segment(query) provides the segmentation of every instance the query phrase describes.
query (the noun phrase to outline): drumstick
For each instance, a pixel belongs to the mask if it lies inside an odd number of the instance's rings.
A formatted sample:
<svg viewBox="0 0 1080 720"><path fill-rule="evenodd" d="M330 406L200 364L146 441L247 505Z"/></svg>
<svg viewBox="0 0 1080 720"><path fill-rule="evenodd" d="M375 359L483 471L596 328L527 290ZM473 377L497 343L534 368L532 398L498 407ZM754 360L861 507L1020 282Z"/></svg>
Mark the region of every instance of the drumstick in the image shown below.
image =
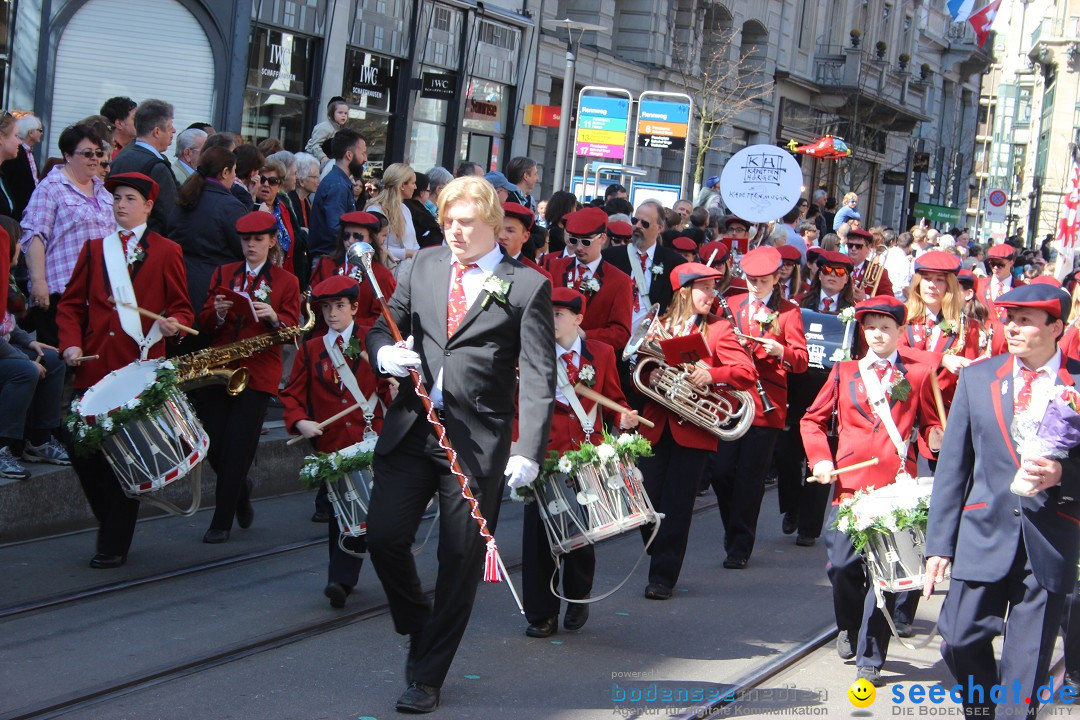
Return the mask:
<svg viewBox="0 0 1080 720"><path fill-rule="evenodd" d="M74 359L75 362L95 360L99 360L99 355L87 355L85 356L81 356Z"/></svg>
<svg viewBox="0 0 1080 720"><path fill-rule="evenodd" d="M931 373L928 382L930 382L937 411L938 411L942 429L944 431L947 419L947 414L944 406L942 394L938 383L936 373Z"/></svg>
<svg viewBox="0 0 1080 720"><path fill-rule="evenodd" d="M841 468L835 469L826 474L830 477L835 477L848 472L868 467L875 466L879 463L878 457L872 457L871 459ZM807 480L809 482L818 482L812 474Z"/></svg>
<svg viewBox="0 0 1080 720"><path fill-rule="evenodd" d="M735 329L735 333L738 338L759 342L763 342L766 338L753 336L741 332Z"/></svg>
<svg viewBox="0 0 1080 720"><path fill-rule="evenodd" d="M362 406L360 403L356 403L327 419L318 423L316 427L320 430L351 413ZM293 445L306 438L301 435L288 439L287 445Z"/></svg>
<svg viewBox="0 0 1080 720"><path fill-rule="evenodd" d="M574 388L575 392L611 410L622 413L629 413L634 412L629 408L625 407L582 384L578 383ZM654 423L644 418L639 417L639 422L647 427L651 428L656 427Z"/></svg>
<svg viewBox="0 0 1080 720"><path fill-rule="evenodd" d="M156 320L165 320L165 317L151 311L130 303L122 302L119 305L135 311L144 316ZM192 335L199 335L199 331L176 322L178 328ZM110 297L110 302L117 304L114 298Z"/></svg>
<svg viewBox="0 0 1080 720"><path fill-rule="evenodd" d="M716 256L718 252L718 250L714 250L711 254L706 264L707 266L711 266L713 261Z"/></svg>

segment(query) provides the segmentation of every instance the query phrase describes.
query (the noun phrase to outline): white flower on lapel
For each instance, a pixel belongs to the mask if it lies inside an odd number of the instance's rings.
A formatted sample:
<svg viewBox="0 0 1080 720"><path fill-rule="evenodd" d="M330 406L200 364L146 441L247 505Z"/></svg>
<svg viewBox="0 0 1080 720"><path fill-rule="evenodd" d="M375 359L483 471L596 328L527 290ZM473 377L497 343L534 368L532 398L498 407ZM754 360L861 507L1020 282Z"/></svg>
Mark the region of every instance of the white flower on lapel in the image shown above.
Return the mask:
<svg viewBox="0 0 1080 720"><path fill-rule="evenodd" d="M493 274L489 274L485 279L481 289L485 292L485 296L482 302L482 308L487 309L492 299L502 305L506 304L509 291L512 283L504 280Z"/></svg>
<svg viewBox="0 0 1080 720"><path fill-rule="evenodd" d="M253 297L258 300L265 303L269 301L271 290L269 283L264 280L253 293Z"/></svg>
<svg viewBox="0 0 1080 720"><path fill-rule="evenodd" d="M651 273L655 276L661 276L664 272L664 267L662 263L654 263L651 268Z"/></svg>
<svg viewBox="0 0 1080 720"><path fill-rule="evenodd" d="M854 307L850 307L845 309L838 314L838 319L843 323L847 324L853 322L855 319L855 311Z"/></svg>
<svg viewBox="0 0 1080 720"><path fill-rule="evenodd" d="M592 387L595 383L595 372L594 367L590 364L584 363L580 369L578 375L580 381L588 387Z"/></svg>
<svg viewBox="0 0 1080 720"><path fill-rule="evenodd" d="M600 282L596 277L590 276L590 277L583 279L579 284L578 290L589 297L599 291L600 287Z"/></svg>
<svg viewBox="0 0 1080 720"><path fill-rule="evenodd" d="M129 268L133 266L136 262L140 262L145 258L145 254L140 243L132 241L128 246L126 254L126 263Z"/></svg>

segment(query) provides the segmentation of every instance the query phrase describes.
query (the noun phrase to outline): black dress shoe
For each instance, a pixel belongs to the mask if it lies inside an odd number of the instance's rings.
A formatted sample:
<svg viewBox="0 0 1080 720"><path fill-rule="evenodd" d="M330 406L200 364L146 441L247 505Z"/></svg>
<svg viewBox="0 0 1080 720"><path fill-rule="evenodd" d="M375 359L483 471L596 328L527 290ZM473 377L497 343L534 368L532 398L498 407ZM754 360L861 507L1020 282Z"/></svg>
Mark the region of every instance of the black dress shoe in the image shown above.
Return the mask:
<svg viewBox="0 0 1080 720"><path fill-rule="evenodd" d="M90 560L89 567L97 569L110 569L119 567L126 562L126 555L111 555L103 553L98 553Z"/></svg>
<svg viewBox="0 0 1080 720"><path fill-rule="evenodd" d="M1062 687L1070 687L1073 691L1074 695L1080 695L1080 671L1071 670L1065 672L1063 678Z"/></svg>
<svg viewBox="0 0 1080 720"><path fill-rule="evenodd" d="M349 589L339 583L332 582L327 584L324 590L324 595L329 599L331 607L336 608L343 608L346 603L346 599L349 593Z"/></svg>
<svg viewBox="0 0 1080 720"><path fill-rule="evenodd" d="M209 544L220 544L228 541L230 534L230 530L222 530L211 528L206 531L203 538L203 542Z"/></svg>
<svg viewBox="0 0 1080 720"><path fill-rule="evenodd" d="M414 681L399 698L395 707L397 711L405 713L428 713L433 711L438 707L440 690Z"/></svg>
<svg viewBox="0 0 1080 720"><path fill-rule="evenodd" d="M797 536L795 544L802 547L813 547L816 543L816 538L808 536L800 535Z"/></svg>
<svg viewBox="0 0 1080 720"><path fill-rule="evenodd" d="M573 631L580 630L587 622L589 615L589 604L569 603L564 618L564 628Z"/></svg>
<svg viewBox="0 0 1080 720"><path fill-rule="evenodd" d="M328 523L330 519L330 514L326 511L320 510L316 510L313 514L311 518L311 522L318 523Z"/></svg>
<svg viewBox="0 0 1080 720"><path fill-rule="evenodd" d="M238 505L236 512L236 518L238 526L242 529L246 529L250 527L253 521L254 513L250 500L246 500Z"/></svg>
<svg viewBox="0 0 1080 720"><path fill-rule="evenodd" d="M405 676L407 683L412 684L415 672L415 667L419 657L420 632L415 633L411 633L409 637L407 649L407 659L405 669Z"/></svg>
<svg viewBox="0 0 1080 720"><path fill-rule="evenodd" d="M748 563L748 558L728 556L723 563L723 567L726 569L745 569Z"/></svg>
<svg viewBox="0 0 1080 720"><path fill-rule="evenodd" d="M558 617L556 616L532 623L526 628L526 635L530 637L539 638L548 638L556 632L558 625Z"/></svg>
<svg viewBox="0 0 1080 720"><path fill-rule="evenodd" d="M659 583L651 583L646 586L645 595L646 599L662 600L666 600L671 598L673 594L672 588Z"/></svg>
<svg viewBox="0 0 1080 720"><path fill-rule="evenodd" d="M798 516L794 513L789 512L784 514L782 522L782 530L783 534L788 535L795 533L798 527Z"/></svg>

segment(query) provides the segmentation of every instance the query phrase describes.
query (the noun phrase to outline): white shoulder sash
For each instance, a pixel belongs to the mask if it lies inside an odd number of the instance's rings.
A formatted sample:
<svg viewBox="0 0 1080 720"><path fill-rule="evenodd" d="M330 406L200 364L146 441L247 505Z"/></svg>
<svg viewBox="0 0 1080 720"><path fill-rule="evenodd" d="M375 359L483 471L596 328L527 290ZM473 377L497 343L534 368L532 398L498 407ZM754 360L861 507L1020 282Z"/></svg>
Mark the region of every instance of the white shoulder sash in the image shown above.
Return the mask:
<svg viewBox="0 0 1080 720"><path fill-rule="evenodd" d="M571 408L585 432L586 442L594 432L598 405L594 405L590 413L586 413L567 374L565 366L561 361L557 361L557 379L560 390L566 398Z"/></svg>
<svg viewBox="0 0 1080 720"><path fill-rule="evenodd" d="M139 313L133 308L138 306L127 264L122 241L117 231L103 239L103 255L115 304L115 309L119 316L122 328L127 335L137 343L140 349L140 359L146 360L150 348L163 337L157 322L153 323L149 334L144 336L142 329L142 319Z"/></svg>
<svg viewBox="0 0 1080 720"><path fill-rule="evenodd" d="M632 276L637 287L642 301L642 305L646 307L650 304L647 302L650 285L642 268L636 247L632 243L625 245L627 252Z"/></svg>
<svg viewBox="0 0 1080 720"><path fill-rule="evenodd" d="M368 427L370 427L378 401L377 391L370 397L365 396L359 387L356 379L341 350L334 341L329 340L329 333L323 335L323 343L334 368L343 383L355 400L361 407Z"/></svg>
<svg viewBox="0 0 1080 720"><path fill-rule="evenodd" d="M907 455L908 441L901 437L891 412L891 407L876 373L867 358L863 358L859 363L860 374L865 386L868 400L875 415L880 419L897 451L901 461L901 470ZM892 372L898 372L894 363Z"/></svg>

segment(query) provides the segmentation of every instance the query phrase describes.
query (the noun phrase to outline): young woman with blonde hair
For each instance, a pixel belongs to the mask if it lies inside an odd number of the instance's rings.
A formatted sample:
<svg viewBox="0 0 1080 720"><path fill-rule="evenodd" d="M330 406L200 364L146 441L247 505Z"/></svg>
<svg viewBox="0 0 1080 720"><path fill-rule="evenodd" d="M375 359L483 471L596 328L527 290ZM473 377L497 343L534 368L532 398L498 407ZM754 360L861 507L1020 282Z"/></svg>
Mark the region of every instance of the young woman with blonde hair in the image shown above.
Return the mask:
<svg viewBox="0 0 1080 720"><path fill-rule="evenodd" d="M416 184L415 173L410 166L404 163L393 163L384 170L382 178L383 188L364 209L368 212L379 212L388 218L389 224L386 246L392 270L402 261L413 256L419 247L411 214L403 201L412 197Z"/></svg>

